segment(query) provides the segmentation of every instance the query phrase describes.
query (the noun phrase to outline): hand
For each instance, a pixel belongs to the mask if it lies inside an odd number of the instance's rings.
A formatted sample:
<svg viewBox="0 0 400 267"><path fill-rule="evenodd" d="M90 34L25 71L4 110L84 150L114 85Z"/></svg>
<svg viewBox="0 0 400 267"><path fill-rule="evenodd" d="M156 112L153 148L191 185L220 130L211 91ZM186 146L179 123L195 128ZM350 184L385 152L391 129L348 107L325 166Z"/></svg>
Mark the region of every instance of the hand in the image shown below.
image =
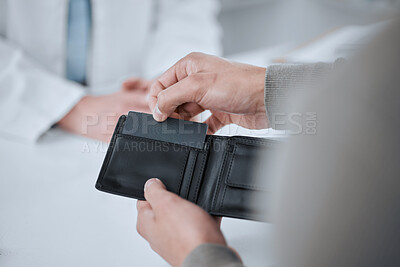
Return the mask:
<svg viewBox="0 0 400 267"><path fill-rule="evenodd" d="M264 85L266 69L249 65L230 62L217 57L199 53L192 53L182 59L168 70L154 82L150 89L149 98L149 104L155 120L162 121L170 116L188 120L205 110L210 110L213 115L205 121L209 126L209 133L213 133L226 125L233 123L251 129L259 129L268 128L268 122L264 102Z"/></svg>
<svg viewBox="0 0 400 267"><path fill-rule="evenodd" d="M216 220L202 209L189 201L183 199L174 193L168 192L162 182L157 179L151 179L146 182L145 189L145 197L147 201L137 201L138 216L137 221L137 232L150 243L151 248L173 266L180 266L188 254L199 245L205 243L212 243L226 245L226 242L222 233L219 228L220 220Z"/></svg>
<svg viewBox="0 0 400 267"><path fill-rule="evenodd" d="M69 113L62 118L58 123L59 126L68 131L102 141L109 142L114 129L119 117L123 114L126 114L129 110L150 113L147 100L148 89L138 88L134 90L129 86L123 86L122 90L109 95L99 96L85 96L71 109Z"/></svg>
<svg viewBox="0 0 400 267"><path fill-rule="evenodd" d="M147 94L151 86L154 81L152 80L147 80L140 78L136 77L132 77L123 82L122 86L122 90L128 91L137 90L145 90Z"/></svg>

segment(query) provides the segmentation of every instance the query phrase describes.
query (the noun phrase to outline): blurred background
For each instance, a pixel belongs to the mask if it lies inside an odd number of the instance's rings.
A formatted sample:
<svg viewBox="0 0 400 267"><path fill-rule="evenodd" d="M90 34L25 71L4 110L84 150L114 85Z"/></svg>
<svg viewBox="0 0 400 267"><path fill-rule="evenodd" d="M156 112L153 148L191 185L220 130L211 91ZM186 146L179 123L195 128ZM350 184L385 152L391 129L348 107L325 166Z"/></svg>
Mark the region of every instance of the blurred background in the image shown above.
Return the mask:
<svg viewBox="0 0 400 267"><path fill-rule="evenodd" d="M250 0L246 1L234 0L221 0L221 11L218 18L223 30L222 41L224 57L237 61L260 66L267 66L271 64L296 63L332 62L339 58L349 58L364 44L369 40L386 25L387 21L398 13L400 9L400 1L396 0ZM263 130L247 130L231 124L222 129L219 133L224 135L243 134L258 136L266 136L279 138L285 136L285 132L276 131L271 129Z"/></svg>
<svg viewBox="0 0 400 267"><path fill-rule="evenodd" d="M90 133L83 134L79 129L82 118L73 110L85 111L84 115L116 110L117 116L131 109L149 112L143 94L132 95L133 108L127 94L145 91L149 83L136 80L127 84L122 82L131 76L152 79L190 51L202 51L223 56L229 59L267 67L272 64L314 62L318 61L331 62L340 57L349 57L400 11L400 1L392 0L236 0L152 1L120 0L125 4L135 4L138 10L118 7L118 1L91 1L105 6L93 14L109 23L95 36L100 45L95 49L98 57L88 56L92 70L86 80L75 80L76 73L67 79L64 68L66 47L59 40L53 44L60 53L45 41L64 33L66 22L56 30L50 28L59 24L46 22L67 19L66 13L49 12L46 8L67 7L69 0L0 0L0 238L0 266L14 267L29 266L51 267L88 266L168 266L135 231L136 215L135 201L96 191L94 185L106 152L111 132L106 133L106 137ZM223 219L222 229L229 244L239 252L247 266L273 266L272 225L257 222L229 219ZM160 17L162 34L155 34L153 43L145 40L146 30L154 28L147 19L151 14L150 1L168 5L177 4ZM216 134L239 134L274 138L282 135L274 130L251 131L228 125ZM173 34L180 26L197 19L196 30L188 28L177 34ZM130 31L131 23L139 25L136 34L117 34L118 29L123 28L125 33ZM112 97L96 98L96 95L113 93ZM41 27L36 27L41 19L45 22ZM92 110L103 106L108 109ZM130 91L130 86L140 88ZM140 60L147 55L146 62ZM76 110L74 104L82 106Z"/></svg>
<svg viewBox="0 0 400 267"><path fill-rule="evenodd" d="M349 25L365 25L386 19L396 13L400 7L400 1L394 0L283 0L248 0L244 1L238 0L222 0L222 9L219 19L224 30L223 45L225 55L229 55L262 48L279 44L286 43L300 44L333 30Z"/></svg>

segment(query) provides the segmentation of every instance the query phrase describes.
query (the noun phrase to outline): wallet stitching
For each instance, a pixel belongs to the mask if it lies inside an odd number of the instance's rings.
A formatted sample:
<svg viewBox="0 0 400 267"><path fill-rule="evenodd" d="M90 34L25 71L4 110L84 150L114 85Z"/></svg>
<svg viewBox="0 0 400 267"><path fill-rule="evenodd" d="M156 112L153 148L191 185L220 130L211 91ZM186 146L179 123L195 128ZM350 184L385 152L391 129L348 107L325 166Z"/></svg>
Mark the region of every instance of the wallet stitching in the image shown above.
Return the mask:
<svg viewBox="0 0 400 267"><path fill-rule="evenodd" d="M185 197L186 200L188 198L190 186L193 178L193 174L195 163L197 159L198 153L196 153L194 157L193 163L189 172L191 178L192 176L192 179L187 184L184 197Z"/></svg>
<svg viewBox="0 0 400 267"><path fill-rule="evenodd" d="M186 160L181 161L183 162L181 169L181 173L178 179L179 179L177 191L178 193L178 195L181 189L181 186L183 178L183 176L185 168L186 162L188 159L188 155L189 151L186 151L186 155L185 156Z"/></svg>
<svg viewBox="0 0 400 267"><path fill-rule="evenodd" d="M195 190L194 200L197 204L198 192L199 194L199 189L202 179L203 174L204 172L204 168L207 156L205 152L200 152L203 154L203 158L201 166L201 170L199 174L199 179L198 177L197 182Z"/></svg>
<svg viewBox="0 0 400 267"><path fill-rule="evenodd" d="M217 200L217 193L219 189L221 181L221 178L223 171L227 158L228 154L227 151L224 151L224 158L223 163L219 172L219 174L217 180L218 181L217 184L216 190L214 194L212 206L212 211L213 209L214 211ZM230 141L227 142L227 147L231 146L230 145Z"/></svg>
<svg viewBox="0 0 400 267"><path fill-rule="evenodd" d="M254 140L241 137L238 137L234 136L234 139L241 141L245 143L252 144L269 145L273 142L275 141L269 140L268 141L264 140L256 139Z"/></svg>
<svg viewBox="0 0 400 267"><path fill-rule="evenodd" d="M260 142L258 143L263 143L267 144L271 142L279 142L271 139L260 138L247 136L232 136L228 137L224 136L211 135L212 139L223 140L229 139L234 140L240 140L246 142L250 142L255 143Z"/></svg>
<svg viewBox="0 0 400 267"><path fill-rule="evenodd" d="M231 171L234 159L235 159L236 152L237 146L235 145L232 153L233 153L232 159L229 166L228 173L227 172L229 178ZM227 187L226 184L222 195L221 206L221 208L223 208L225 195L226 193Z"/></svg>
<svg viewBox="0 0 400 267"><path fill-rule="evenodd" d="M212 139L207 139L206 143L206 147L203 151L199 152L203 154L202 164L201 162L200 172L198 176L197 182L195 190L193 202L196 203L198 202L198 197L201 183L204 177L206 162L207 162L210 151L210 147L211 145Z"/></svg>

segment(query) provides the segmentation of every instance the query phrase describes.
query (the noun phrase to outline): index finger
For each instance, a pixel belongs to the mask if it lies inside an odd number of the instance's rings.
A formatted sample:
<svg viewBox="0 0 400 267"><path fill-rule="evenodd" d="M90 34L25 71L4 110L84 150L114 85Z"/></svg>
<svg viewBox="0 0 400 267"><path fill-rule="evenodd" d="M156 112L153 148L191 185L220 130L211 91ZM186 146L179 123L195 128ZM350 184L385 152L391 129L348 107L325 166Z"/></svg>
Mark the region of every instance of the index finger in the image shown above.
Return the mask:
<svg viewBox="0 0 400 267"><path fill-rule="evenodd" d="M177 70L181 69L180 64L182 64L182 61L178 61L177 63L170 68L155 81L152 85L150 89L149 98L149 106L151 111L154 112L154 109L157 102L157 97L160 92L165 89L173 85L178 82L185 77L187 77L187 73L181 73L178 76L177 71Z"/></svg>
<svg viewBox="0 0 400 267"><path fill-rule="evenodd" d="M166 71L158 78L155 80L150 89L149 96L149 105L151 112L153 112L157 102L157 97L160 92L165 89L184 79L189 76L189 75L199 71L198 66L198 58L205 55L199 55L202 53L191 53L181 59Z"/></svg>

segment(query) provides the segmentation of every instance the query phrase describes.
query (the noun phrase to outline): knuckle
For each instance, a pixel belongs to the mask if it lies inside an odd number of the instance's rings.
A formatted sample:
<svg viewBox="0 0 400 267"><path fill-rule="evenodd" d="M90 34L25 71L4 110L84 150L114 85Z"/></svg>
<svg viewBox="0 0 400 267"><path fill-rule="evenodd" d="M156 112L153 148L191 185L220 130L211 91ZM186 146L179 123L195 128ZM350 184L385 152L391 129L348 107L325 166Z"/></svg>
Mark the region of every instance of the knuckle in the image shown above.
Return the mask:
<svg viewBox="0 0 400 267"><path fill-rule="evenodd" d="M195 73L191 75L190 76L191 82L197 85L201 84L204 78L204 75L200 73Z"/></svg>
<svg viewBox="0 0 400 267"><path fill-rule="evenodd" d="M201 53L197 52L192 52L187 55L187 57L191 59L195 59L198 58Z"/></svg>
<svg viewBox="0 0 400 267"><path fill-rule="evenodd" d="M163 111L167 103L167 93L166 95L165 91L163 91L159 93L157 97L158 109L159 107L160 111Z"/></svg>
<svg viewBox="0 0 400 267"><path fill-rule="evenodd" d="M211 82L215 79L214 74L213 74L196 73L196 74L191 75L191 81L190 81L193 86L190 88L194 91L193 92L192 96L194 101L200 101L204 95L208 88L210 83Z"/></svg>
<svg viewBox="0 0 400 267"><path fill-rule="evenodd" d="M213 72L211 72L207 74L207 79L211 84L215 84L218 79L218 74Z"/></svg>
<svg viewBox="0 0 400 267"><path fill-rule="evenodd" d="M157 81L150 87L148 94L151 96L152 96L156 95L157 87L156 85Z"/></svg>
<svg viewBox="0 0 400 267"><path fill-rule="evenodd" d="M160 92L160 89L161 91L163 87L160 81L157 79L156 81L151 84L149 92L150 95L155 96Z"/></svg>
<svg viewBox="0 0 400 267"><path fill-rule="evenodd" d="M158 102L164 102L166 97L166 95L165 91L162 91L158 93L157 98Z"/></svg>
<svg viewBox="0 0 400 267"><path fill-rule="evenodd" d="M192 52L185 57L182 59L188 64L185 64L191 66L195 69L197 69L197 67L201 61L203 54L199 52Z"/></svg>
<svg viewBox="0 0 400 267"><path fill-rule="evenodd" d="M168 213L168 209L174 205L175 200L169 195L162 197L162 201L160 201L157 205L157 212L158 212L163 214Z"/></svg>
<svg viewBox="0 0 400 267"><path fill-rule="evenodd" d="M171 194L169 194L164 197L164 201L162 203L164 210L166 210L170 207L176 204L177 200L175 196Z"/></svg>

